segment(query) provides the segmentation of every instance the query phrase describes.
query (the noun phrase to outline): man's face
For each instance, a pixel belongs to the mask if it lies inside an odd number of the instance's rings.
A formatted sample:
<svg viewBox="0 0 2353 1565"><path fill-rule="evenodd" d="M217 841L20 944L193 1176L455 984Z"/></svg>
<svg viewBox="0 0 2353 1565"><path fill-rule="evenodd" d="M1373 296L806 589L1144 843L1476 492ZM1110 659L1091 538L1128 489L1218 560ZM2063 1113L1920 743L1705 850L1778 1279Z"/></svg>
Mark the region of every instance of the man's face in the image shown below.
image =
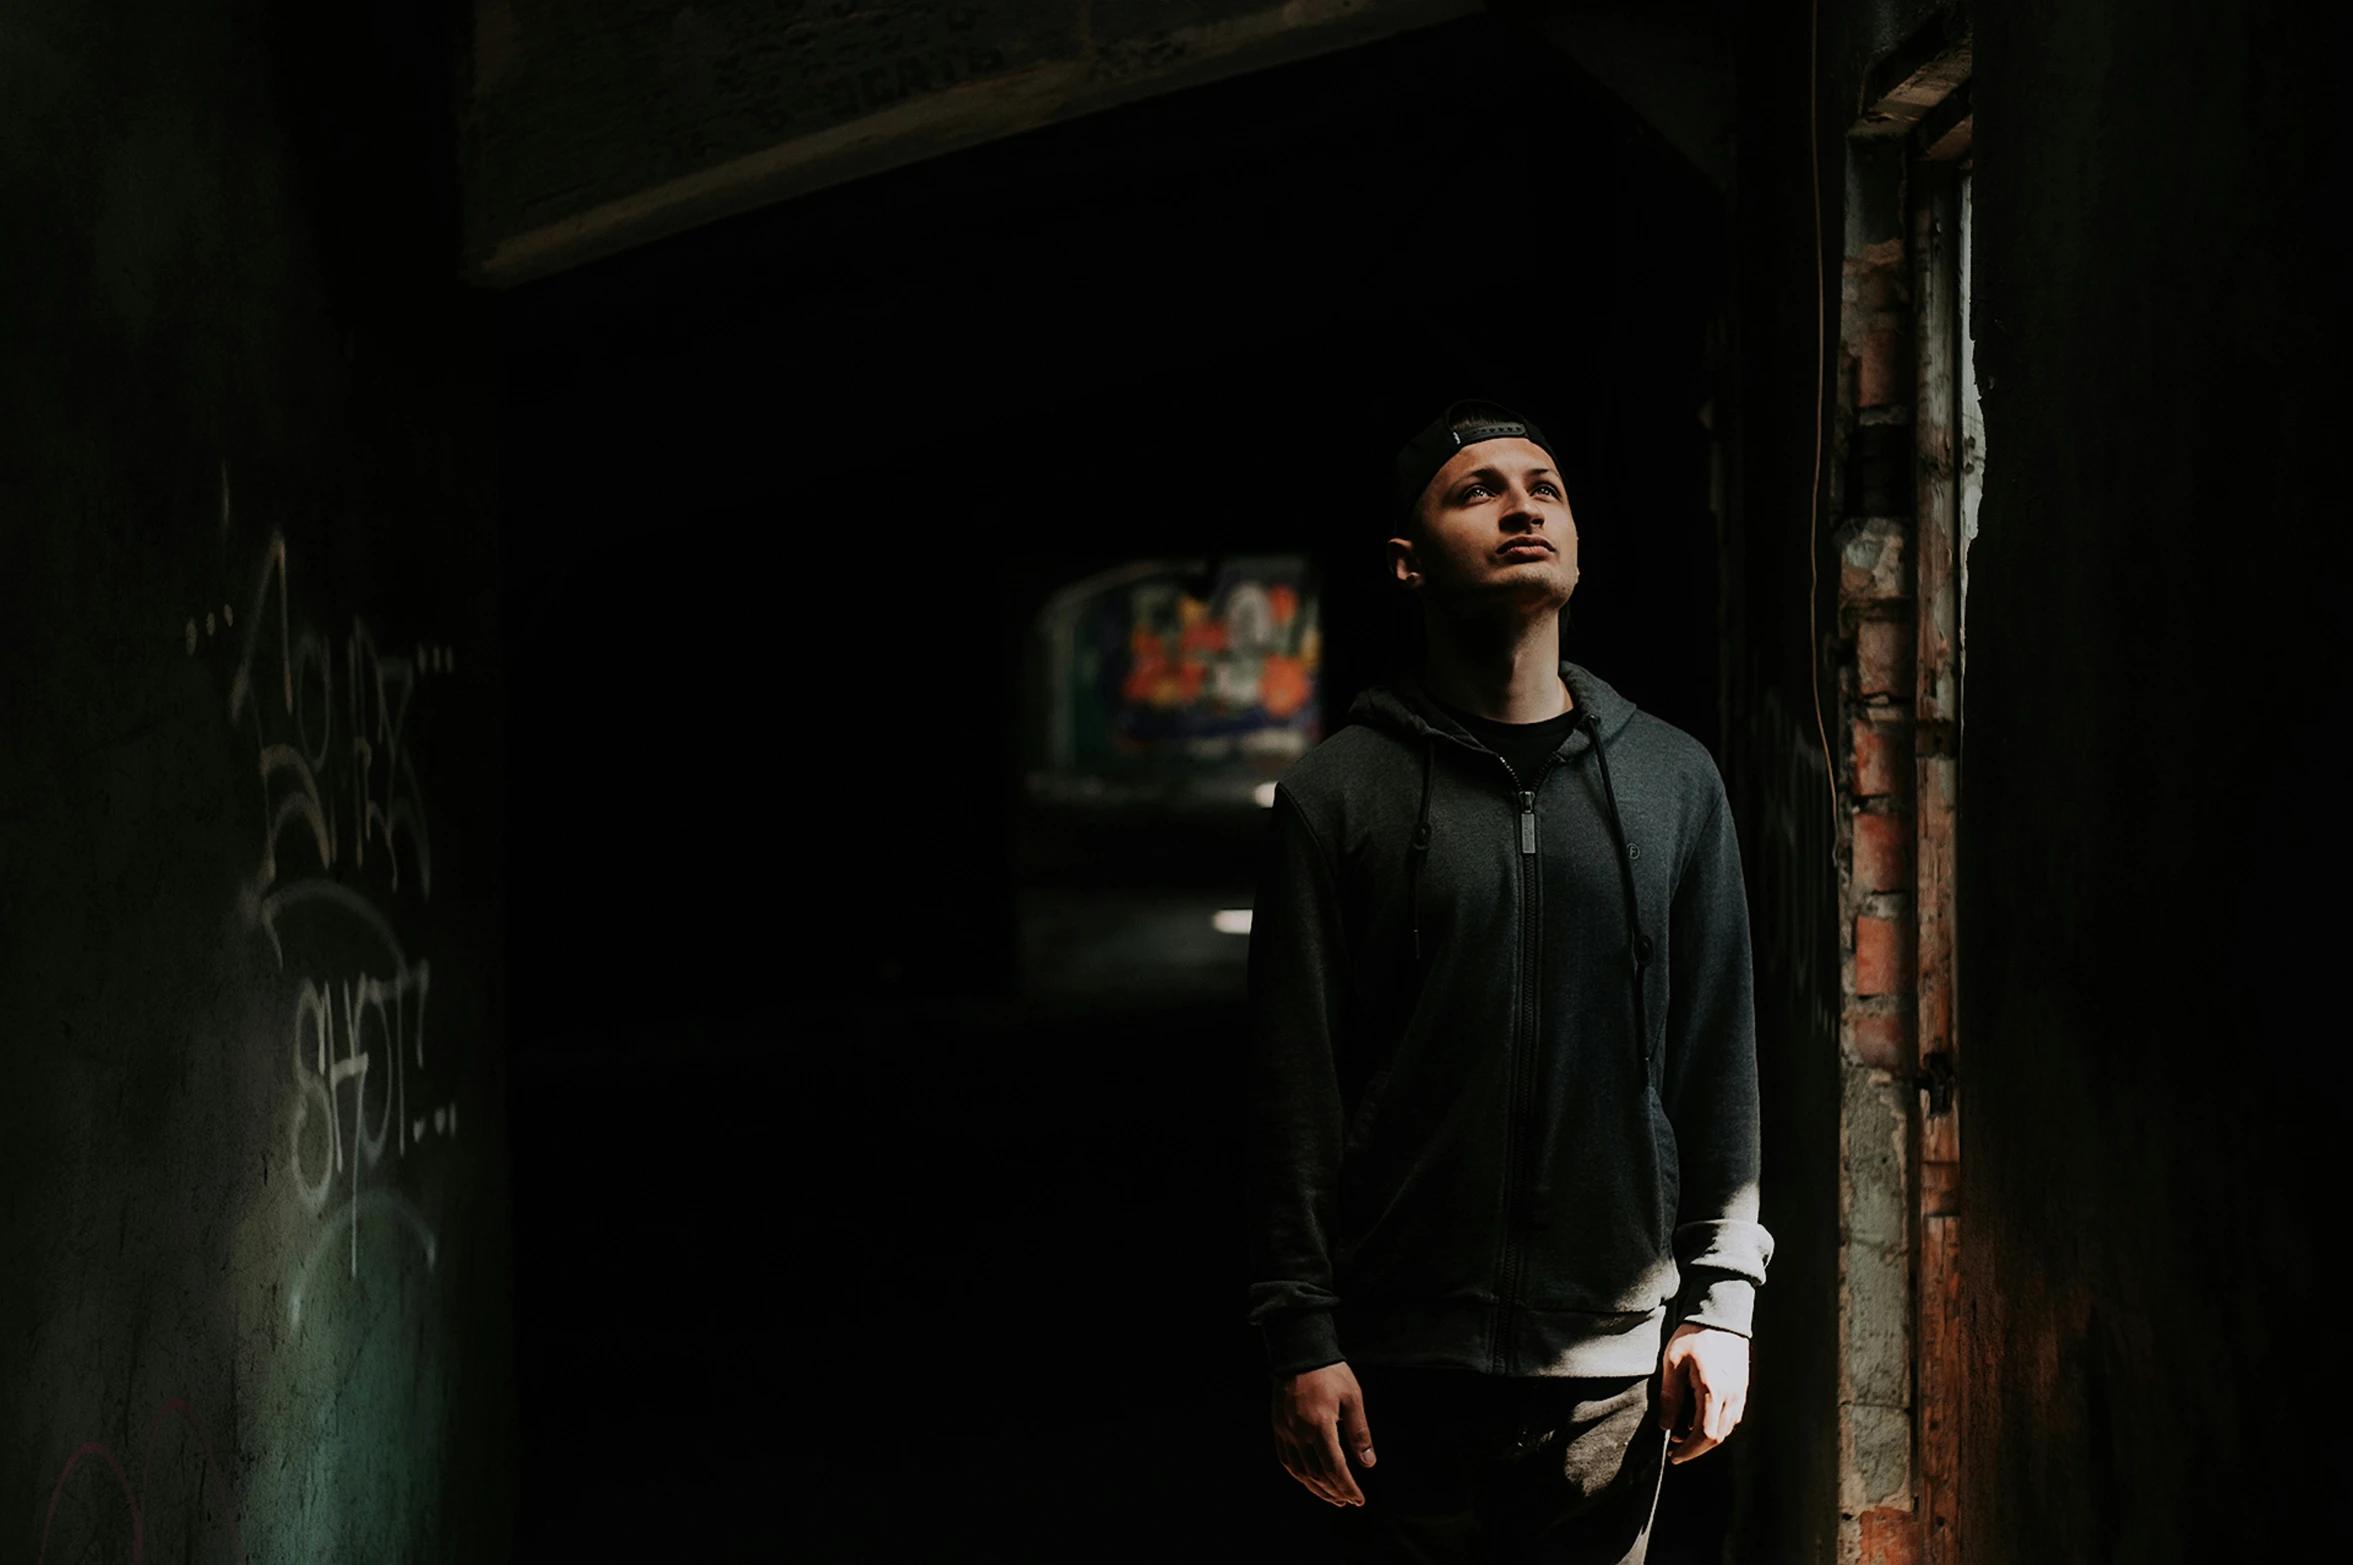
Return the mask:
<svg viewBox="0 0 2353 1565"><path fill-rule="evenodd" d="M1568 601L1578 579L1576 531L1560 478L1543 448L1523 438L1481 440L1456 452L1426 488L1421 502L1419 538L1392 537L1388 547L1395 575L1409 590L1433 592L1451 599L1507 601L1556 610Z"/></svg>

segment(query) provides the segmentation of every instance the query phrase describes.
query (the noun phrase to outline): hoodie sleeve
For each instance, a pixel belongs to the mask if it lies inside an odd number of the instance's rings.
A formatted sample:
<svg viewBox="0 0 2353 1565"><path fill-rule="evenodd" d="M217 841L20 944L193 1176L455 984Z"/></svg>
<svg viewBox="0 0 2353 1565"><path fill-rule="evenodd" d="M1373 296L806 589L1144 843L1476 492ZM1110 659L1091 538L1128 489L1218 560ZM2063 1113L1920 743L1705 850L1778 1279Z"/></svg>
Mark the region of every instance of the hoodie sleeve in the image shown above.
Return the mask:
<svg viewBox="0 0 2353 1565"><path fill-rule="evenodd" d="M1759 1117L1749 928L1738 847L1722 785L1711 766L1709 810L1673 894L1669 935L1670 996L1662 1097L1680 1149L1680 1203L1673 1245L1683 1281L1675 1319L1750 1335L1755 1295L1773 1251L1772 1237L1759 1222Z"/></svg>
<svg viewBox="0 0 2353 1565"><path fill-rule="evenodd" d="M1249 954L1249 1028L1245 1126L1250 1321L1260 1327L1273 1373L1296 1373L1342 1360L1332 1313L1336 1304L1330 1248L1343 1130L1343 1114L1336 1067L1337 1031L1347 992L1344 934L1336 883L1324 848L1288 789L1278 787L1268 848L1253 909Z"/></svg>

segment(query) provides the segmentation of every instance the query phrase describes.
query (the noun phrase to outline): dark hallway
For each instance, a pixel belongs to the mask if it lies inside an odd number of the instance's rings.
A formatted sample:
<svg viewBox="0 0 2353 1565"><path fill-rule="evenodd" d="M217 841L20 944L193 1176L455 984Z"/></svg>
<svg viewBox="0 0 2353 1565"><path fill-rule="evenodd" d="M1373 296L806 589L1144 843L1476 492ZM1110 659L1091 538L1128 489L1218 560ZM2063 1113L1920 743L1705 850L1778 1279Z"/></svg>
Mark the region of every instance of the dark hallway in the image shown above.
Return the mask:
<svg viewBox="0 0 2353 1565"><path fill-rule="evenodd" d="M120 0L0 23L0 1033L0 1560L1325 1560L1334 1516L1276 1465L1264 1351L1244 1316L1245 957L1275 778L1419 653L1420 627L1382 558L1397 444L1452 397L1493 396L1551 431L1581 540L1564 653L1703 745L1724 780L1746 883L1771 1277L1757 1299L1753 1400L1734 1439L1665 1479L1652 1565L1932 1565L2335 1557L2353 1525L2326 1499L2349 1444L2326 1410L2333 1124L2348 1085L2327 978L2344 857L2329 665L2344 573L2345 243L2329 220L2340 14L2317 5L2087 2L2061 14L1943 0L977 0L977 4Z"/></svg>
<svg viewBox="0 0 2353 1565"><path fill-rule="evenodd" d="M1723 218L1706 182L1625 112L1477 18L1096 115L745 215L515 289L506 299L511 757L517 777L571 778L510 817L517 1073L513 1121L529 1524L563 1547L615 1536L753 1546L781 1513L826 1541L810 1558L909 1559L952 1543L977 1558L1286 1558L1319 1520L1266 1445L1260 1351L1241 1321L1237 1152L1242 939L1210 928L1217 907L1248 907L1265 814L1256 804L1061 803L1026 789L1031 626L1055 588L1134 560L1304 556L1324 627L1320 690L1329 726L1406 652L1379 551L1386 461L1446 387L1479 388L1530 407L1573 455L1585 571L1569 652L1697 734L1713 732L1717 659L1706 405ZM703 1470L758 1505L679 1512L667 1485L617 1489L597 1458L615 1426L686 1429ZM1074 991L1055 968L1146 937L1164 945L1105 991ZM1042 907L1077 906L1085 939L1024 966ZM1171 942L1139 904L1182 908L1204 950L1181 976ZM714 1315L691 1334L648 1333L686 1283ZM613 1160L574 1154L579 1126L630 1125ZM1702 1467L1685 1476L1720 1511L1730 1492Z"/></svg>

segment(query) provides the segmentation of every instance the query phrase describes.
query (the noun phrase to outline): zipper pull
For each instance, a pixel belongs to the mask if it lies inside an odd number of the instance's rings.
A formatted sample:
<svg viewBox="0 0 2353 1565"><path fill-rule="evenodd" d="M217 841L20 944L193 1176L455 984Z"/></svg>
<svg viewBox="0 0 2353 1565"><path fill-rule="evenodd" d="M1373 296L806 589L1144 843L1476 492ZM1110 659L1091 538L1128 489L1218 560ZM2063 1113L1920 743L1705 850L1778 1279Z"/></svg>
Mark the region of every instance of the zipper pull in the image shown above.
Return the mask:
<svg viewBox="0 0 2353 1565"><path fill-rule="evenodd" d="M1524 791L1519 794L1521 812L1520 821L1520 849L1523 855L1533 855L1537 852L1535 805L1536 794L1532 791Z"/></svg>

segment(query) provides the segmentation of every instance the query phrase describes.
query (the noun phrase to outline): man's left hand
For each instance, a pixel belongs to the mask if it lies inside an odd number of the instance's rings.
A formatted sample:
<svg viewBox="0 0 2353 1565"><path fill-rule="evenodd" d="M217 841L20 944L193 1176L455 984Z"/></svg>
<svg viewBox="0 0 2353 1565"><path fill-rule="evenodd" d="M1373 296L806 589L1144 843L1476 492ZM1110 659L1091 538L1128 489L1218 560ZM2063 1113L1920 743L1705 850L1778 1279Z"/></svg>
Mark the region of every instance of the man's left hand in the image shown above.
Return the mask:
<svg viewBox="0 0 2353 1565"><path fill-rule="evenodd" d="M1705 1453L1729 1436L1744 1414L1749 1378L1749 1340L1737 1333L1685 1323L1672 1333L1662 1359L1659 1423L1674 1435L1669 1460L1679 1464Z"/></svg>

